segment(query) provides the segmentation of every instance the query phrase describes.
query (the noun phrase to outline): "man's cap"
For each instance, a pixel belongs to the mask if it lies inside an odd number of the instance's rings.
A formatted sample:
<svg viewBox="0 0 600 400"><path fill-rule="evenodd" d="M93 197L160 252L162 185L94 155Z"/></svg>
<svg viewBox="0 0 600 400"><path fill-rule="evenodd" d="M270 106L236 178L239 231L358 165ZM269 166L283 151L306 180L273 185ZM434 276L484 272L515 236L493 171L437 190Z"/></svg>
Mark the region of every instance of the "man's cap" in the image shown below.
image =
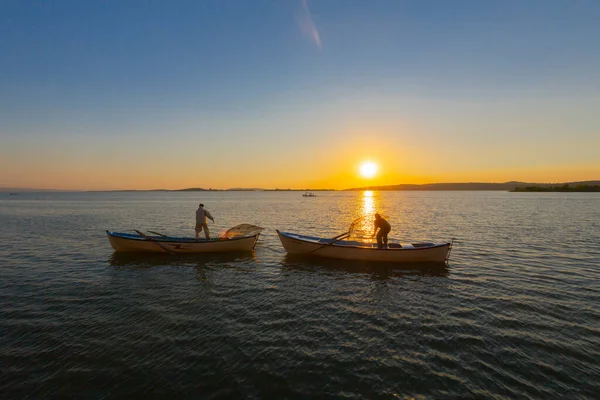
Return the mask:
<svg viewBox="0 0 600 400"><path fill-rule="evenodd" d="M200 203L199 206L204 207L204 204Z"/></svg>

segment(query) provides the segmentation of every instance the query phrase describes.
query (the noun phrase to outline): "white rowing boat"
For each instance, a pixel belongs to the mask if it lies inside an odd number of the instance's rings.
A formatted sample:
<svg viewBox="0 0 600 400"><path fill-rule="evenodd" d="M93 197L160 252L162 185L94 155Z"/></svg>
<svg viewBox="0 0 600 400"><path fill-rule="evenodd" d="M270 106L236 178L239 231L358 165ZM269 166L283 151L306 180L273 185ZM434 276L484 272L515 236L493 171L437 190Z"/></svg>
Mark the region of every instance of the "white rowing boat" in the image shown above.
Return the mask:
<svg viewBox="0 0 600 400"><path fill-rule="evenodd" d="M106 231L110 243L114 250L118 252L144 252L163 253L184 254L201 253L224 252L236 252L249 251L253 250L263 228L246 224L232 228L218 238L204 239L197 240L193 238L171 236L159 234L147 235L139 231L132 233Z"/></svg>
<svg viewBox="0 0 600 400"><path fill-rule="evenodd" d="M447 261L452 247L452 242L438 243L425 242L419 243L390 243L388 248L378 248L375 243L367 243L359 241L330 239L277 231L280 240L287 253L349 260L376 261L396 263L437 262L441 263Z"/></svg>

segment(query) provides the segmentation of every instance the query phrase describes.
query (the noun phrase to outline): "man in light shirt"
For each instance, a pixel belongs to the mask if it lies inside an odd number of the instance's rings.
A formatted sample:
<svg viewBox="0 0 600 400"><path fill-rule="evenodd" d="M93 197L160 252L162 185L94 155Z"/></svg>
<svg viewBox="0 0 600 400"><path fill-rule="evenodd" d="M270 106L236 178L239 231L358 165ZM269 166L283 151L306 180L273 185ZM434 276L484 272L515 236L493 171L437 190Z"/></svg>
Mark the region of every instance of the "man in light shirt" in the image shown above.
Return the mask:
<svg viewBox="0 0 600 400"><path fill-rule="evenodd" d="M195 236L198 241L200 233L203 229L207 240L210 239L209 229L207 223L207 217L214 223L214 219L208 211L204 209L204 204L199 204L199 208L196 211L196 217Z"/></svg>

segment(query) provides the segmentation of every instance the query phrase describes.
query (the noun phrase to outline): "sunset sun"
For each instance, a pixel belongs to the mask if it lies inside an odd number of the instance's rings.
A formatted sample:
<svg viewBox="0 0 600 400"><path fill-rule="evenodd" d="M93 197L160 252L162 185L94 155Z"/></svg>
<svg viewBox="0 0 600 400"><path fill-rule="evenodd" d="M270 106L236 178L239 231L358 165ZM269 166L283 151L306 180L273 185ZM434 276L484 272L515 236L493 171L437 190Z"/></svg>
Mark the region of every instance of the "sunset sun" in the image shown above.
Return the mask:
<svg viewBox="0 0 600 400"><path fill-rule="evenodd" d="M378 169L376 164L372 162L365 162L361 164L360 169L360 175L365 178L371 178L375 176L377 172L377 168Z"/></svg>

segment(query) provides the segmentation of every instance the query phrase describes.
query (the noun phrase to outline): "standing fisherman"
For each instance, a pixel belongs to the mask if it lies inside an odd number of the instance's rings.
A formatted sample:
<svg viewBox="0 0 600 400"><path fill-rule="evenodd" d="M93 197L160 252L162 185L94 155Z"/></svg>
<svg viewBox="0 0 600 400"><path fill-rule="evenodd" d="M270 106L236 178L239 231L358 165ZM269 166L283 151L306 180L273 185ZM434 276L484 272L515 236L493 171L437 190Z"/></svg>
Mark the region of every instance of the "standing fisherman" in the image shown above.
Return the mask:
<svg viewBox="0 0 600 400"><path fill-rule="evenodd" d="M210 239L209 229L207 223L207 217L214 223L214 219L208 211L204 209L204 204L199 204L199 208L196 211L196 216L195 237L197 241L199 238L199 234L203 229L207 240Z"/></svg>
<svg viewBox="0 0 600 400"><path fill-rule="evenodd" d="M374 227L375 231L373 235L377 234L377 248L388 248L388 235L391 230L391 225L377 213L375 215ZM379 228L379 233L378 231Z"/></svg>

